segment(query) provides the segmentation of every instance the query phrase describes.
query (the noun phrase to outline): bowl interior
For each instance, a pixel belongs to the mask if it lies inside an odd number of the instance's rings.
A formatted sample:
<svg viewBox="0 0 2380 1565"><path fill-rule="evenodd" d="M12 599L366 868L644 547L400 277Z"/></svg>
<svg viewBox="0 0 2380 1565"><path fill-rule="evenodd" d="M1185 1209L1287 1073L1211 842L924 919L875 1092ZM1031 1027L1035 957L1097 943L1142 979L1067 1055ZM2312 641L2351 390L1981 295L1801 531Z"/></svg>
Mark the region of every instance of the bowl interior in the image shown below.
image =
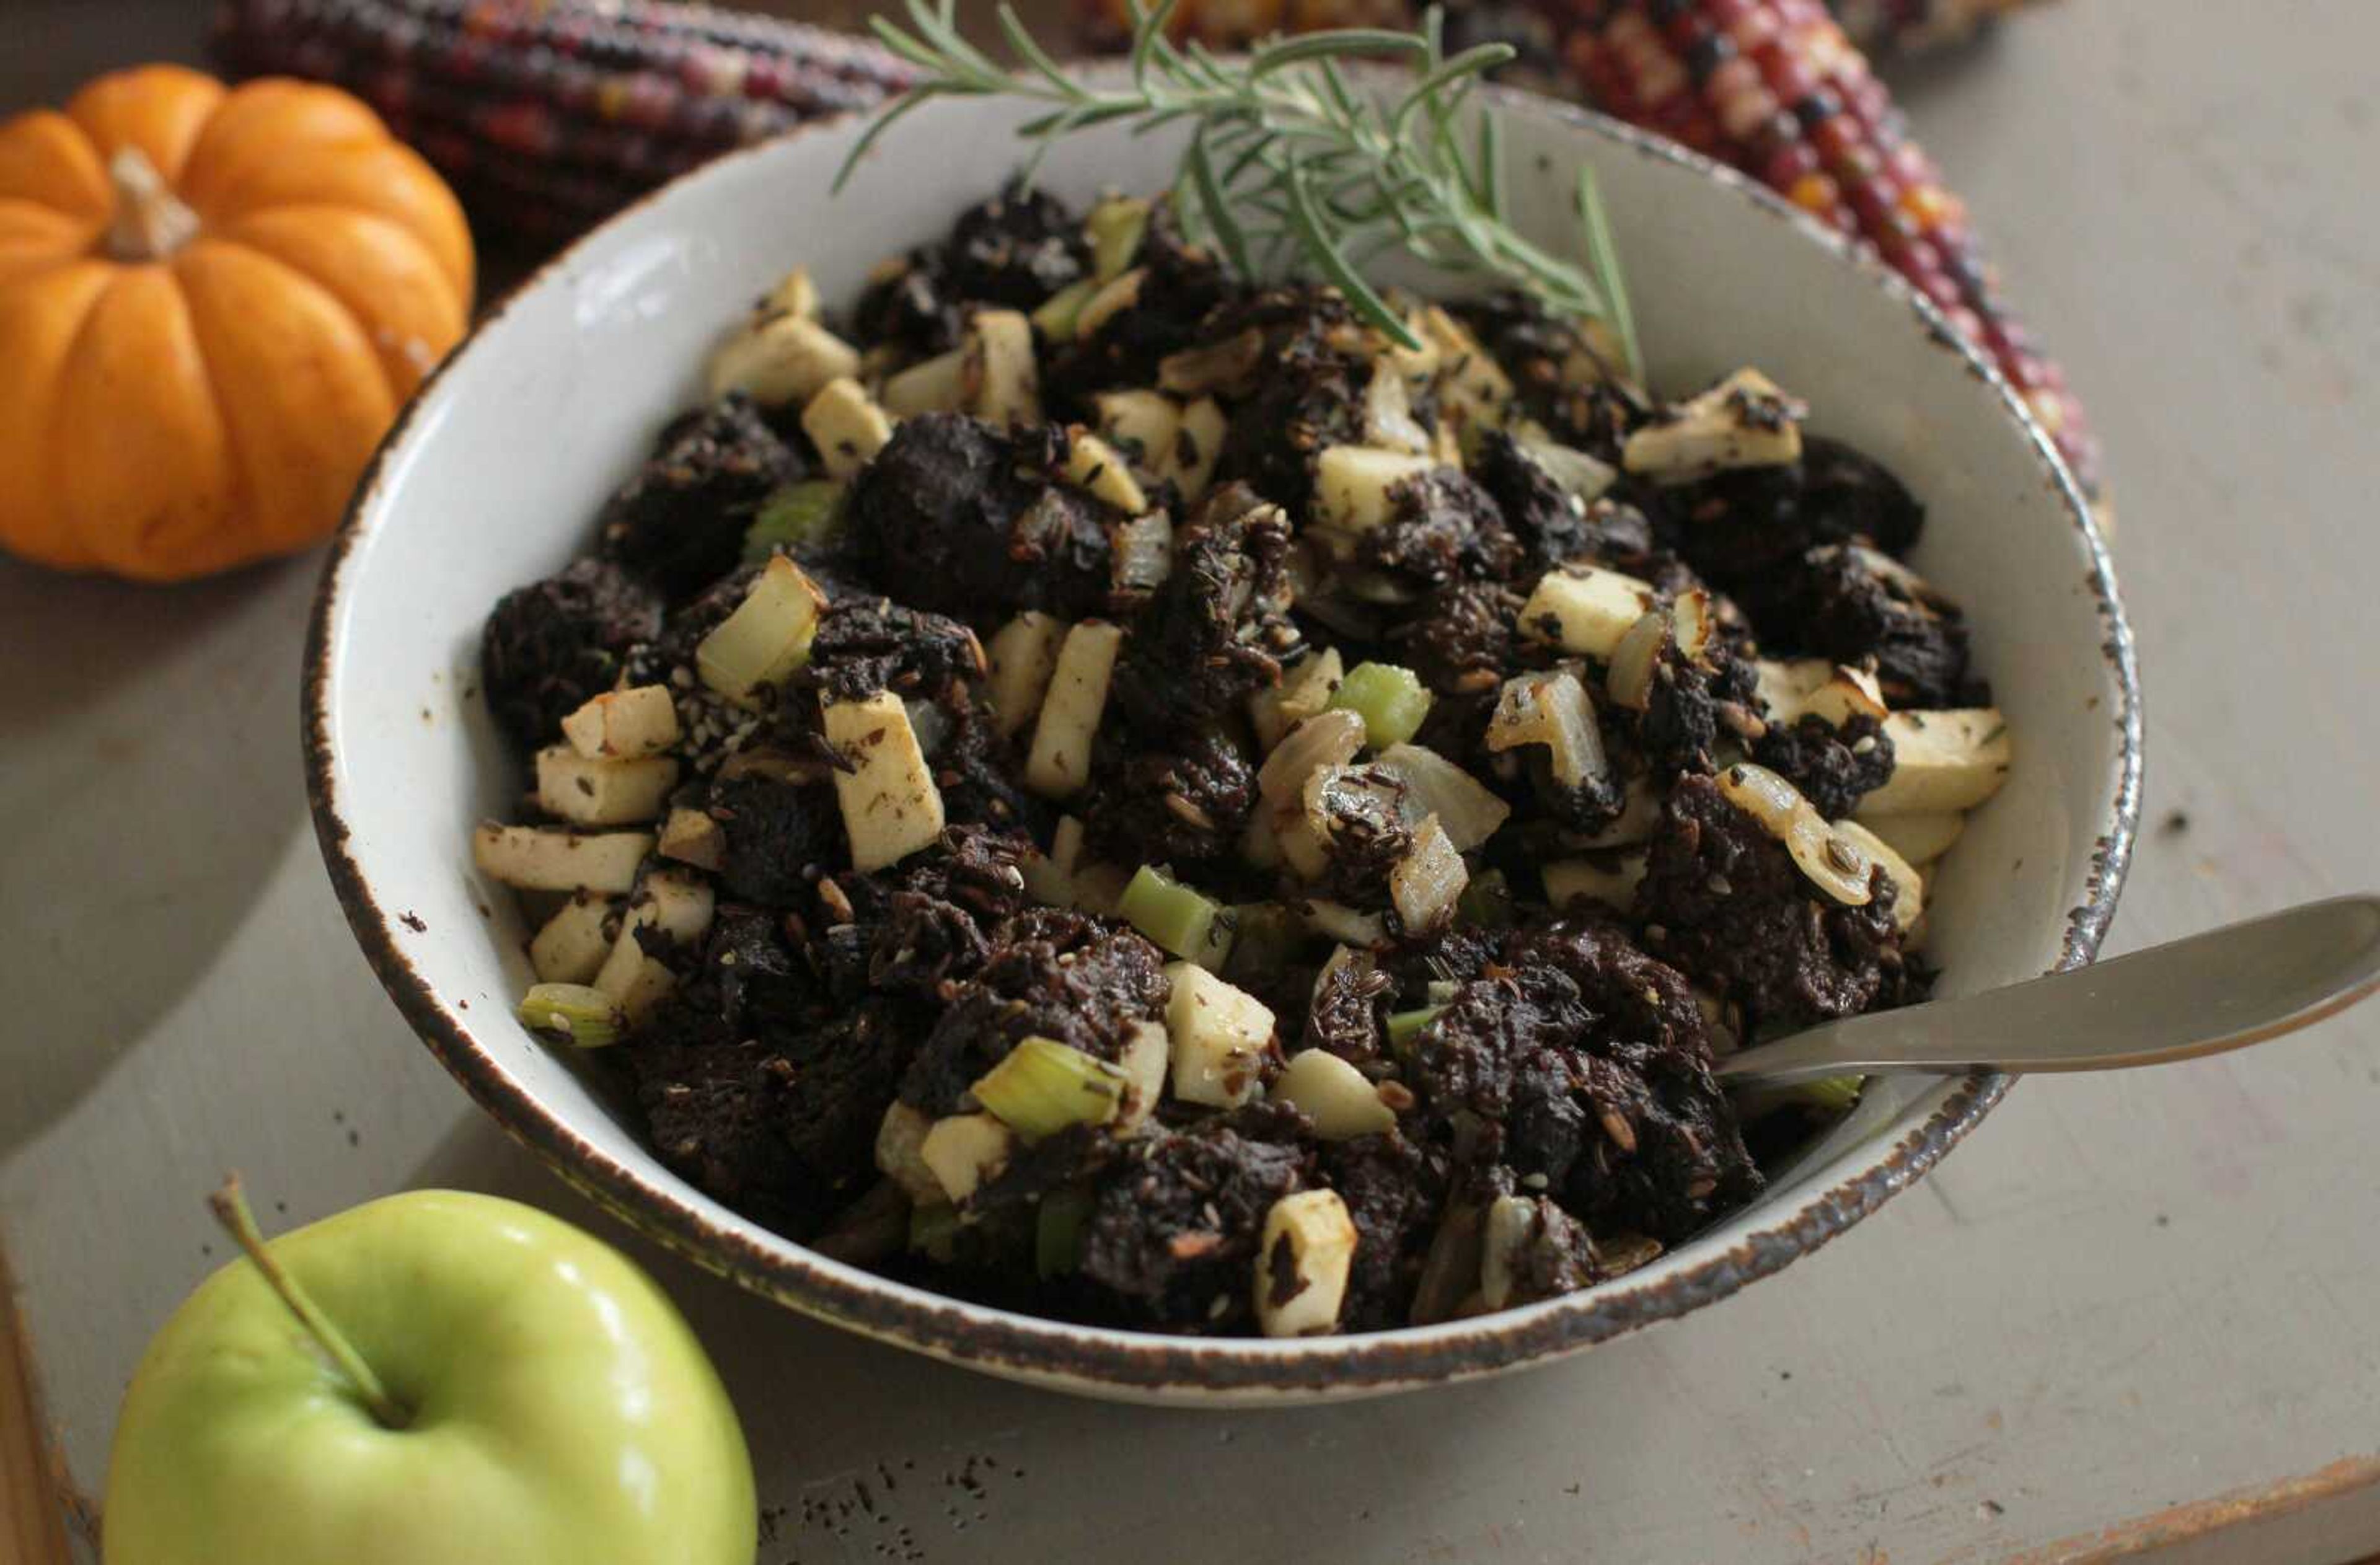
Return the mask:
<svg viewBox="0 0 2380 1565"><path fill-rule="evenodd" d="M957 1305L817 1257L710 1201L662 1168L578 1071L511 1019L528 976L513 898L472 871L468 831L514 806L520 779L476 695L479 626L500 593L554 571L588 544L594 513L666 419L699 398L699 368L717 335L793 263L808 264L828 301L847 304L876 261L932 237L1015 166L1014 113L1002 105L943 102L892 131L844 197L828 190L856 127L824 127L724 161L629 212L571 250L497 311L434 380L384 448L325 580L309 689L314 784L330 866L370 955L425 1037L497 1117L590 1189L698 1258L807 1309L1001 1371L1137 1393L1378 1389L1420 1374L1394 1340L1439 1337L1466 1350L1433 1374L1495 1368L1683 1308L1775 1266L1750 1239L1792 1233L1784 1259L1832 1230L1793 1225L1846 1182L1867 1176L1888 1194L1932 1158L1993 1090L1910 1079L1880 1083L1852 1117L1784 1171L1760 1203L1644 1271L1586 1294L1450 1328L1322 1342L1182 1345ZM1882 269L1856 261L1749 187L1587 116L1532 99L1502 97L1511 211L1534 240L1572 251L1576 169L1592 158L1615 222L1655 384L1674 393L1753 363L1813 405L1812 428L1850 440L1894 467L1927 503L1930 520L1915 565L1964 603L2017 746L2009 785L1973 821L1940 874L1929 951L1951 995L2009 983L2087 956L2120 872L2136 764L2128 654L2110 582L2072 490L2004 392ZM1059 147L1041 176L1066 198L1160 187L1171 176L1175 144L1101 133ZM1500 1321L1530 1326L1500 1341Z"/></svg>

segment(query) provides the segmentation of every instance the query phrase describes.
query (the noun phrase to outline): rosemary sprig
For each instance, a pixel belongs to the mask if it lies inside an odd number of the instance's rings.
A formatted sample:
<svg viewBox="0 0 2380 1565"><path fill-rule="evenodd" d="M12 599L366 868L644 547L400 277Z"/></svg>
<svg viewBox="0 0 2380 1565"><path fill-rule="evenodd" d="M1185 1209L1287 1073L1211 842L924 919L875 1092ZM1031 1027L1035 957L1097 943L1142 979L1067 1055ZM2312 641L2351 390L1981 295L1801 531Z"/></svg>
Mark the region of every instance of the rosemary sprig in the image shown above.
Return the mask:
<svg viewBox="0 0 2380 1565"><path fill-rule="evenodd" d="M1408 348L1420 346L1403 320L1363 280L1366 266L1396 249L1445 273L1496 281L1532 293L1552 309L1609 321L1636 372L1638 349L1610 226L1591 171L1583 171L1578 188L1585 268L1527 241L1505 222L1500 145L1493 114L1481 114L1475 138L1462 134L1463 109L1482 74L1513 57L1508 44L1483 44L1449 56L1435 6L1417 32L1353 28L1268 42L1243 58L1223 61L1195 42L1178 47L1165 34L1176 0L1128 1L1134 26L1128 83L1105 90L1078 81L1031 36L1006 2L998 6L999 28L1025 68L1012 74L966 40L955 21L955 0L906 0L910 29L880 16L872 23L880 39L925 75L869 127L837 176L838 191L879 138L907 113L938 97L1014 97L1048 106L1018 130L1032 146L1026 173L1059 138L1099 125L1129 120L1135 135L1187 120L1193 128L1173 188L1178 210L1198 224L1243 275L1262 280L1291 261L1339 287L1360 317ZM1340 64L1386 58L1411 66L1414 81L1392 103L1350 88Z"/></svg>

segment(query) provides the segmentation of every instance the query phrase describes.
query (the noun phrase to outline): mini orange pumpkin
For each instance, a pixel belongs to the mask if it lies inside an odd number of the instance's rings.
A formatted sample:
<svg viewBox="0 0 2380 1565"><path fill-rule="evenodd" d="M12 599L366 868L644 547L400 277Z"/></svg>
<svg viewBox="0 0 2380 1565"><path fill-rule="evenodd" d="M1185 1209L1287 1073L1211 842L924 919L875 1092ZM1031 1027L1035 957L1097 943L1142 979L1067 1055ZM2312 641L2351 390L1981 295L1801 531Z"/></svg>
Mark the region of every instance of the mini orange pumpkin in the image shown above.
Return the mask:
<svg viewBox="0 0 2380 1565"><path fill-rule="evenodd" d="M475 265L468 229L447 187L359 101L329 87L270 79L230 89L194 70L157 65L108 75L85 86L63 112L31 111L0 126L0 546L50 565L161 580L186 578L303 547L332 530L374 444L430 367L461 336L468 313Z"/></svg>

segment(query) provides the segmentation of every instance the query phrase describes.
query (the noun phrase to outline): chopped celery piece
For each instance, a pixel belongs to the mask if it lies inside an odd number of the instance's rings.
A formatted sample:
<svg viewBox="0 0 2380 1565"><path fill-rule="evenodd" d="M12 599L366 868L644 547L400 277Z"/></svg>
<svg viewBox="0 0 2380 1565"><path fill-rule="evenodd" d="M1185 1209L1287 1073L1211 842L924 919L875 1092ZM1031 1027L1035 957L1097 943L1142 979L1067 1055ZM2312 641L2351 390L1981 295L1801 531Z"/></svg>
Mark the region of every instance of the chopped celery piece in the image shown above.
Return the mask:
<svg viewBox="0 0 2380 1565"><path fill-rule="evenodd" d="M1093 250L1095 277L1102 283L1121 275L1132 266L1143 242L1150 218L1150 203L1139 198L1118 197L1102 200L1089 213L1085 225Z"/></svg>
<svg viewBox="0 0 2380 1565"><path fill-rule="evenodd" d="M1306 938L1304 921L1294 911L1279 903L1265 902L1238 904L1228 910L1233 925L1233 940L1223 968L1223 976L1235 981L1247 977L1271 975L1289 965Z"/></svg>
<svg viewBox="0 0 2380 1565"><path fill-rule="evenodd" d="M760 563L781 549L789 551L831 543L843 529L846 485L830 480L807 480L782 487L769 498L747 528L742 553L746 564Z"/></svg>
<svg viewBox="0 0 2380 1565"><path fill-rule="evenodd" d="M1085 278L1061 290L1034 310L1030 318L1033 325L1053 343L1072 342L1076 335L1077 322L1084 307L1099 290L1103 285L1100 279Z"/></svg>
<svg viewBox="0 0 2380 1565"><path fill-rule="evenodd" d="M1824 1114L1840 1114L1854 1107L1862 1095L1864 1078L1854 1074L1812 1080L1794 1084L1752 1088L1737 1095L1736 1103L1740 1114L1747 1120L1788 1107L1805 1108Z"/></svg>
<svg viewBox="0 0 2380 1565"><path fill-rule="evenodd" d="M950 1264L954 1256L962 1220L954 1206L937 1203L917 1205L911 1209L908 1240L909 1248L942 1264Z"/></svg>
<svg viewBox="0 0 2380 1565"><path fill-rule="evenodd" d="M1801 1084L1788 1090L1791 1098L1814 1108L1831 1112L1844 1112L1855 1106L1862 1095L1864 1078L1854 1074L1819 1079Z"/></svg>
<svg viewBox="0 0 2380 1565"><path fill-rule="evenodd" d="M533 1030L564 1036L581 1048L601 1048L616 1042L623 1024L621 1010L608 994L589 986L565 983L540 983L529 988L516 1011L520 1020Z"/></svg>
<svg viewBox="0 0 2380 1565"><path fill-rule="evenodd" d="M1092 1193L1084 1186L1065 1186L1050 1191L1038 1205L1036 1231L1036 1272L1042 1280L1075 1271L1080 1263L1084 1232L1093 1204Z"/></svg>
<svg viewBox="0 0 2380 1565"><path fill-rule="evenodd" d="M1120 1068L1068 1046L1042 1037L1028 1037L972 1086L972 1095L985 1109L1027 1142L1037 1141L1074 1124L1105 1124L1115 1117L1128 1082Z"/></svg>
<svg viewBox="0 0 2380 1565"><path fill-rule="evenodd" d="M1386 1031L1390 1046L1401 1052L1410 1050L1418 1035L1445 1009L1444 1004L1431 1004L1416 1009L1390 1014L1386 1019Z"/></svg>
<svg viewBox="0 0 2380 1565"><path fill-rule="evenodd" d="M1211 970L1220 970L1233 945L1235 920L1232 913L1194 890L1176 881L1154 867L1143 865L1124 890L1120 909L1122 917L1166 952Z"/></svg>
<svg viewBox="0 0 2380 1565"><path fill-rule="evenodd" d="M1355 712L1365 722L1367 744L1376 750L1408 741L1418 731L1433 699L1413 671L1393 665L1366 661L1347 673L1330 700L1330 707Z"/></svg>
<svg viewBox="0 0 2380 1565"><path fill-rule="evenodd" d="M1457 903L1457 921L1490 928L1507 928L1515 921L1513 900L1507 878L1500 868L1488 868L1473 875Z"/></svg>

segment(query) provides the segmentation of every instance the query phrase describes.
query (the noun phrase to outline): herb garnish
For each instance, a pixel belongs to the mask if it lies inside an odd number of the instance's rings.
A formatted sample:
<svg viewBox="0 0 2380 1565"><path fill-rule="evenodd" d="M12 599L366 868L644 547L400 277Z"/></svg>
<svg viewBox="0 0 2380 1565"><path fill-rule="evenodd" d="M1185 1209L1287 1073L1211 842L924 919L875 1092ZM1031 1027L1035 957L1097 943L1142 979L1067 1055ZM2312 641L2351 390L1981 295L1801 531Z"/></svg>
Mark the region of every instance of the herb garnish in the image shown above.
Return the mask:
<svg viewBox="0 0 2380 1565"><path fill-rule="evenodd" d="M1184 121L1193 129L1172 192L1179 211L1200 225L1245 277L1265 279L1302 266L1340 289L1361 318L1409 349L1420 346L1404 320L1365 280L1364 270L1382 253L1399 249L1440 272L1517 286L1558 311L1608 321L1637 373L1642 367L1611 229L1591 169L1582 169L1577 190L1585 268L1528 242L1505 222L1497 118L1487 111L1465 131L1463 109L1481 75L1514 56L1510 45L1490 42L1447 55L1440 10L1430 7L1418 31L1348 28L1262 43L1245 56L1222 60L1194 42L1177 47L1164 30L1176 0L1148 9L1133 0L1130 76L1122 86L1094 86L1076 79L1033 38L1005 2L998 9L1001 30L1026 68L1012 74L966 40L955 21L955 0L906 0L911 30L880 16L872 24L884 43L927 74L868 128L836 179L839 190L876 140L906 113L937 97L1016 97L1049 104L1049 111L1018 127L1036 162L1058 138L1099 125L1128 120L1136 135ZM1413 81L1395 98L1350 87L1342 63L1400 59L1413 67Z"/></svg>

